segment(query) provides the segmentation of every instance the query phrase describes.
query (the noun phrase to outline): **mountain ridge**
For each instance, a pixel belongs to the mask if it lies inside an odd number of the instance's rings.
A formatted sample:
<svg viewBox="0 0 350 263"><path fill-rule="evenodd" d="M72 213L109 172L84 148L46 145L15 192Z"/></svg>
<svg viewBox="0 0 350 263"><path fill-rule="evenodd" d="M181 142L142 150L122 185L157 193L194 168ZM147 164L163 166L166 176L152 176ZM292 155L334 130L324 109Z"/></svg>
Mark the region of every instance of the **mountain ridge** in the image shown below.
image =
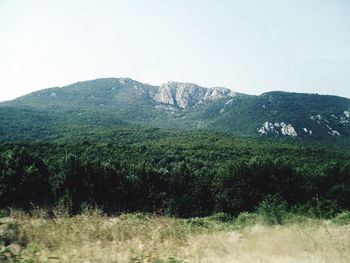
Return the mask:
<svg viewBox="0 0 350 263"><path fill-rule="evenodd" d="M127 123L153 126L163 128L203 129L230 132L241 136L268 137L310 138L324 140L337 137L349 142L350 132L350 99L339 96L277 91L266 92L260 95L250 95L239 93L223 87L206 88L192 83L170 81L158 86L142 83L129 78L103 78L99 79L77 82L63 87L54 87L30 93L11 101L0 103L0 113L2 112L0 139L12 137L7 134L6 124L15 127L14 123L20 121L18 116L22 114L33 120L33 124L27 123L24 130L32 130L39 126L40 122L36 116L38 111L47 116L53 126L86 125L104 126L119 125ZM8 112L18 111L12 117Z"/></svg>

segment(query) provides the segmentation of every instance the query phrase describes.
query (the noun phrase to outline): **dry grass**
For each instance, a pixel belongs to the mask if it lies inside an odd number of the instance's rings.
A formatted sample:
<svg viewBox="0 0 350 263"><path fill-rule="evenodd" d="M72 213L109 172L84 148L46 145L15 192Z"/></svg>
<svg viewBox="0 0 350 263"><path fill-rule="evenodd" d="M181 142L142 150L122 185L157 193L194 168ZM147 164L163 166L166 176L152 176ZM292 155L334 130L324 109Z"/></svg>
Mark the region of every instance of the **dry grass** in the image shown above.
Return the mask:
<svg viewBox="0 0 350 263"><path fill-rule="evenodd" d="M24 257L29 257L38 262L79 262L84 263L91 262L170 262L168 258L173 257L180 260L176 262L214 262L293 262L297 263L308 262L350 262L350 225L336 225L329 221L313 220L306 220L302 223L290 223L280 226L270 226L259 223L250 224L243 226L236 223L224 223L216 221L212 218L184 220L158 216L136 214L107 217L96 211L85 215L70 217L61 215L53 219L48 219L42 216L29 216L18 213L8 218L0 219L2 227L11 222L19 226L19 235L26 240L26 245L22 247L15 244L11 247Z"/></svg>

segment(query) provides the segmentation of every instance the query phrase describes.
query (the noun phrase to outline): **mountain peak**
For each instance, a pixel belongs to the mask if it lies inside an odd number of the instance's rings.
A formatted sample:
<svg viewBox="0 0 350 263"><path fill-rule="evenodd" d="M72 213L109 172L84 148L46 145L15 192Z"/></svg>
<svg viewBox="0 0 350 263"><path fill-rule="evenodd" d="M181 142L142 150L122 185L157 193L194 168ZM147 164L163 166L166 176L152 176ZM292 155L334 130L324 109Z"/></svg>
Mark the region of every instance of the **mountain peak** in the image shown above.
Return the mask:
<svg viewBox="0 0 350 263"><path fill-rule="evenodd" d="M192 87L196 86L199 87L199 86L193 83L185 82L170 81L166 81L168 82L161 84L161 86L165 86L180 87Z"/></svg>
<svg viewBox="0 0 350 263"><path fill-rule="evenodd" d="M181 108L188 108L186 107L202 104L206 101L214 101L222 98L233 97L237 95L237 94L229 89L217 87L213 88L208 88L202 87L192 83L185 83L172 81L168 81L160 86L157 92L153 97L156 102L180 107Z"/></svg>

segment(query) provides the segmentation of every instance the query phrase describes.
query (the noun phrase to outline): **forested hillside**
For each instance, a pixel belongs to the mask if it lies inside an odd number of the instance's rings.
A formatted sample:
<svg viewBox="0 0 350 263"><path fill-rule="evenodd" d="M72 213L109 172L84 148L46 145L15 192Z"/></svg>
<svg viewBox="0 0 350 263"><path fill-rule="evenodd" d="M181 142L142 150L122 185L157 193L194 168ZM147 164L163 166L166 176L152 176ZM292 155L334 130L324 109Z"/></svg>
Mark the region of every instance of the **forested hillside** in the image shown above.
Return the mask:
<svg viewBox="0 0 350 263"><path fill-rule="evenodd" d="M53 207L59 205L67 206L72 213L77 213L87 208L98 207L108 213L142 211L169 214L183 217L208 215L218 211L236 215L243 211L253 211L262 200L268 196L274 196L297 212L320 216L315 204L321 207L323 217L331 216L342 210L350 208L348 197L350 193L350 151L346 148L307 144L291 144L280 141L242 138L222 133L210 133L124 127L104 133L97 133L80 138L65 139L58 142L42 142L2 143L0 147L0 196L2 208L15 207L29 210L35 207Z"/></svg>
<svg viewBox="0 0 350 263"><path fill-rule="evenodd" d="M42 90L23 96L12 101L0 103L0 141L12 141L37 139L50 141L58 137L65 137L67 133L80 135L82 130L100 127L114 128L115 125L125 124L149 127L215 131L231 133L235 135L247 137L264 137L280 138L297 141L330 142L350 143L350 100L343 97L281 92L269 92L256 96L241 94L226 88L219 87L207 88L190 83L168 82L156 87L126 78L106 78L80 82L63 87L59 87Z"/></svg>
<svg viewBox="0 0 350 263"><path fill-rule="evenodd" d="M88 208L98 207L109 213L132 212L140 211L173 215L183 217L204 216L219 212L237 215L244 211L253 211L266 198L284 204L293 212L328 217L350 208L348 197L350 193L350 165L349 132L350 124L349 99L332 96L278 92L265 93L259 96L250 96L234 92L225 88L206 88L188 83L169 82L158 87L145 84L129 79L116 79L112 78L81 82L61 88L53 88L32 93L12 101L0 104L0 207L6 209L13 207L28 210L38 207L51 207L64 206L73 214Z"/></svg>

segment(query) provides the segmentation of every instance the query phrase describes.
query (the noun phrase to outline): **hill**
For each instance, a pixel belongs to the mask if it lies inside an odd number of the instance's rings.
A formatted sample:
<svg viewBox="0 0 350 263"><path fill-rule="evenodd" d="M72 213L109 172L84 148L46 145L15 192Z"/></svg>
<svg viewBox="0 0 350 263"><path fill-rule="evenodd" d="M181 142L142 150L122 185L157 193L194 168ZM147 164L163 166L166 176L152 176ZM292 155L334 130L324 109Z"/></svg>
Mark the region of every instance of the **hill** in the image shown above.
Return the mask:
<svg viewBox="0 0 350 263"><path fill-rule="evenodd" d="M61 88L57 87L34 92L11 101L0 103L0 140L18 140L45 139L64 136L68 133L80 133L85 127L114 127L118 125L139 125L151 127L168 128L196 129L227 132L242 136L257 137L275 137L299 139L350 142L350 99L334 96L280 92L268 92L258 96L254 96L238 93L222 87L206 88L190 83L168 82L159 86L154 86L142 83L126 78L106 78L75 83Z"/></svg>

